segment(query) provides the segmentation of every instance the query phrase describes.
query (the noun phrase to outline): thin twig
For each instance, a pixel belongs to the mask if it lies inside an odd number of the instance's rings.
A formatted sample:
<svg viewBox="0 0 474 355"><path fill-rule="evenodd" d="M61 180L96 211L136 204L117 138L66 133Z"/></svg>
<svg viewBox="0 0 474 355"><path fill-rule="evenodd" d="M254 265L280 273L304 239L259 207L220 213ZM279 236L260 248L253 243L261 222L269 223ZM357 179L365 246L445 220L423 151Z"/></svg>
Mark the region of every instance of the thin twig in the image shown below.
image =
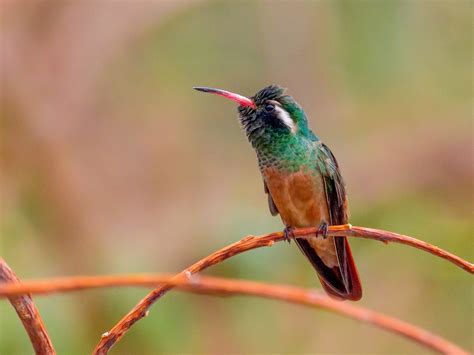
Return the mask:
<svg viewBox="0 0 474 355"><path fill-rule="evenodd" d="M46 355L55 354L55 351L38 310L29 294L22 294L24 295L13 296L9 296L8 299L16 311L29 337L36 354ZM0 257L0 288L4 285L14 285L20 282L20 281L4 260Z"/></svg>
<svg viewBox="0 0 474 355"><path fill-rule="evenodd" d="M25 293L42 294L77 291L94 288L120 286L153 286L157 284L164 284L169 287L174 287L189 292L230 296L235 295L251 295L259 297L276 299L292 303L312 306L331 311L405 337L423 346L444 354L467 354L467 352L456 345L428 331L392 317L348 303L334 300L316 290L307 289L296 287L248 281L231 280L222 278L193 276L189 278L182 276L178 278L172 275L139 275L95 276L84 276L24 282L20 284L13 284L0 286L0 296L11 296Z"/></svg>
<svg viewBox="0 0 474 355"><path fill-rule="evenodd" d="M382 241L383 242L395 242L411 246L420 249L447 260L469 272L474 273L474 265L462 259L457 256L425 242L420 241L414 238L381 230L358 227L354 227L350 225L343 225L341 226L330 226L328 229L328 236L343 236L364 238ZM277 232L257 237L249 236L217 251L202 259L181 272L176 277L194 274L223 261L237 254L253 249L272 245L276 242L286 240L282 232ZM169 285L160 285L152 291L144 298L108 332L101 338L95 349L94 354L107 354L108 351L135 323L146 315L149 309L158 299L173 287ZM316 228L303 228L293 230L293 237L306 237L316 234Z"/></svg>

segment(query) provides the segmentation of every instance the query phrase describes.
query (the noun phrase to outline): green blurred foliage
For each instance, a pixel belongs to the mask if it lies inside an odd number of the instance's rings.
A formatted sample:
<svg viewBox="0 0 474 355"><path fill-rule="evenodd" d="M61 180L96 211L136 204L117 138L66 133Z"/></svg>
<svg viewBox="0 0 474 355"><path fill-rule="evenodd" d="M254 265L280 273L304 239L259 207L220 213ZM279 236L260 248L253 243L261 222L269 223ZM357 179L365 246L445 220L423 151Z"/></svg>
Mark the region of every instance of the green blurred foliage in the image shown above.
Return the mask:
<svg viewBox="0 0 474 355"><path fill-rule="evenodd" d="M2 17L1 165L0 172L2 195L0 237L1 254L21 278L128 272L174 272L244 235L265 233L283 228L279 219L270 217L254 154L238 126L235 107L231 103L191 91L193 85L215 86L250 95L271 82L286 86L310 116L312 127L337 155L349 190L353 224L401 232L440 246L467 259L473 260L472 235L472 3L468 1L165 1L137 3L117 2L8 4ZM266 300L240 297L220 298L173 293L163 298L147 318L137 324L113 350L117 353L420 353L423 349L401 338L325 312ZM362 240L350 240L365 289L361 304L432 330L472 351L472 277L446 262L410 248ZM113 289L35 298L58 353L81 354L89 352L103 334L145 294L145 290ZM205 273L209 274L319 287L313 271L294 246L281 245L240 255ZM0 354L32 353L26 335L9 303L0 302Z"/></svg>

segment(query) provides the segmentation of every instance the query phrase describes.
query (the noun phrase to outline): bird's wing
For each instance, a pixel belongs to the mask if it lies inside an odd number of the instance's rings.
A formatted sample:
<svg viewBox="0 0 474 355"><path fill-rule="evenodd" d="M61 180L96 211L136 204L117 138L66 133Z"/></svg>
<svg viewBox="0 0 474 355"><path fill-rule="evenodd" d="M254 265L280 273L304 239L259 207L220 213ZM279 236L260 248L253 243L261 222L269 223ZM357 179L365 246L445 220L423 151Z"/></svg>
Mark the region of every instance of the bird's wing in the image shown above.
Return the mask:
<svg viewBox="0 0 474 355"><path fill-rule="evenodd" d="M326 198L331 220L329 224L336 225L344 224L348 223L348 212L346 191L343 179L339 169L339 166L336 159L330 149L325 144L321 143L318 147L321 154L317 154L317 165L323 177L326 195Z"/></svg>
<svg viewBox="0 0 474 355"><path fill-rule="evenodd" d="M323 177L327 204L330 216L329 225L339 225L348 223L348 212L347 199L345 187L336 158L325 144L319 143L317 148L321 151L317 155L317 165ZM362 292L357 270L352 255L349 244L346 237L334 237L334 245L339 263L339 267L337 273L341 276L337 283L333 283L333 277L329 278L322 274L320 276L323 285L327 292L337 297L341 297L347 299L357 300L361 298ZM334 288L342 281L344 289Z"/></svg>
<svg viewBox="0 0 474 355"><path fill-rule="evenodd" d="M279 212L276 206L270 193L266 183L264 179L264 190L267 195L268 199L268 204L270 212L273 215L271 216L275 216L279 214Z"/></svg>

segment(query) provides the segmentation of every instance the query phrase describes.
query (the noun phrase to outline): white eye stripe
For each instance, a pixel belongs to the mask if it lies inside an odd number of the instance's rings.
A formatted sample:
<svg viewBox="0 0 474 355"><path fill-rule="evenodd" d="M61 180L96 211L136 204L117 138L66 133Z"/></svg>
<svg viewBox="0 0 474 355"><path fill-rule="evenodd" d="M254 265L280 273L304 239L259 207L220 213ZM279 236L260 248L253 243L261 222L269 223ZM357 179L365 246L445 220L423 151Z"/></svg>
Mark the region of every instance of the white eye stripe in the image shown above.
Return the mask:
<svg viewBox="0 0 474 355"><path fill-rule="evenodd" d="M279 106L275 105L275 109L277 118L281 121L294 133L296 132L296 126L294 122L290 116L288 112Z"/></svg>

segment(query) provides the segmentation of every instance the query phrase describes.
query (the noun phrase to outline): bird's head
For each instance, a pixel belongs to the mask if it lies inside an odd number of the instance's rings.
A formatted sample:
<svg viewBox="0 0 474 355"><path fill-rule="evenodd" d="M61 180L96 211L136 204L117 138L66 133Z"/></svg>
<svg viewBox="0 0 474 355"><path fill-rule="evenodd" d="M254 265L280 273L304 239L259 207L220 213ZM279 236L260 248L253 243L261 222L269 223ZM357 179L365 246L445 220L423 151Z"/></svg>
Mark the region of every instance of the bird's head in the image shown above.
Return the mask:
<svg viewBox="0 0 474 355"><path fill-rule="evenodd" d="M241 95L218 89L203 87L195 87L194 89L204 92L216 94L227 98L239 103L238 109L240 117L240 121L245 131L250 142L255 146L262 140L275 139L275 137L307 136L311 133L308 128L307 119L303 110L291 96L284 94L285 89L276 85L270 85L257 92L255 95L249 98Z"/></svg>

